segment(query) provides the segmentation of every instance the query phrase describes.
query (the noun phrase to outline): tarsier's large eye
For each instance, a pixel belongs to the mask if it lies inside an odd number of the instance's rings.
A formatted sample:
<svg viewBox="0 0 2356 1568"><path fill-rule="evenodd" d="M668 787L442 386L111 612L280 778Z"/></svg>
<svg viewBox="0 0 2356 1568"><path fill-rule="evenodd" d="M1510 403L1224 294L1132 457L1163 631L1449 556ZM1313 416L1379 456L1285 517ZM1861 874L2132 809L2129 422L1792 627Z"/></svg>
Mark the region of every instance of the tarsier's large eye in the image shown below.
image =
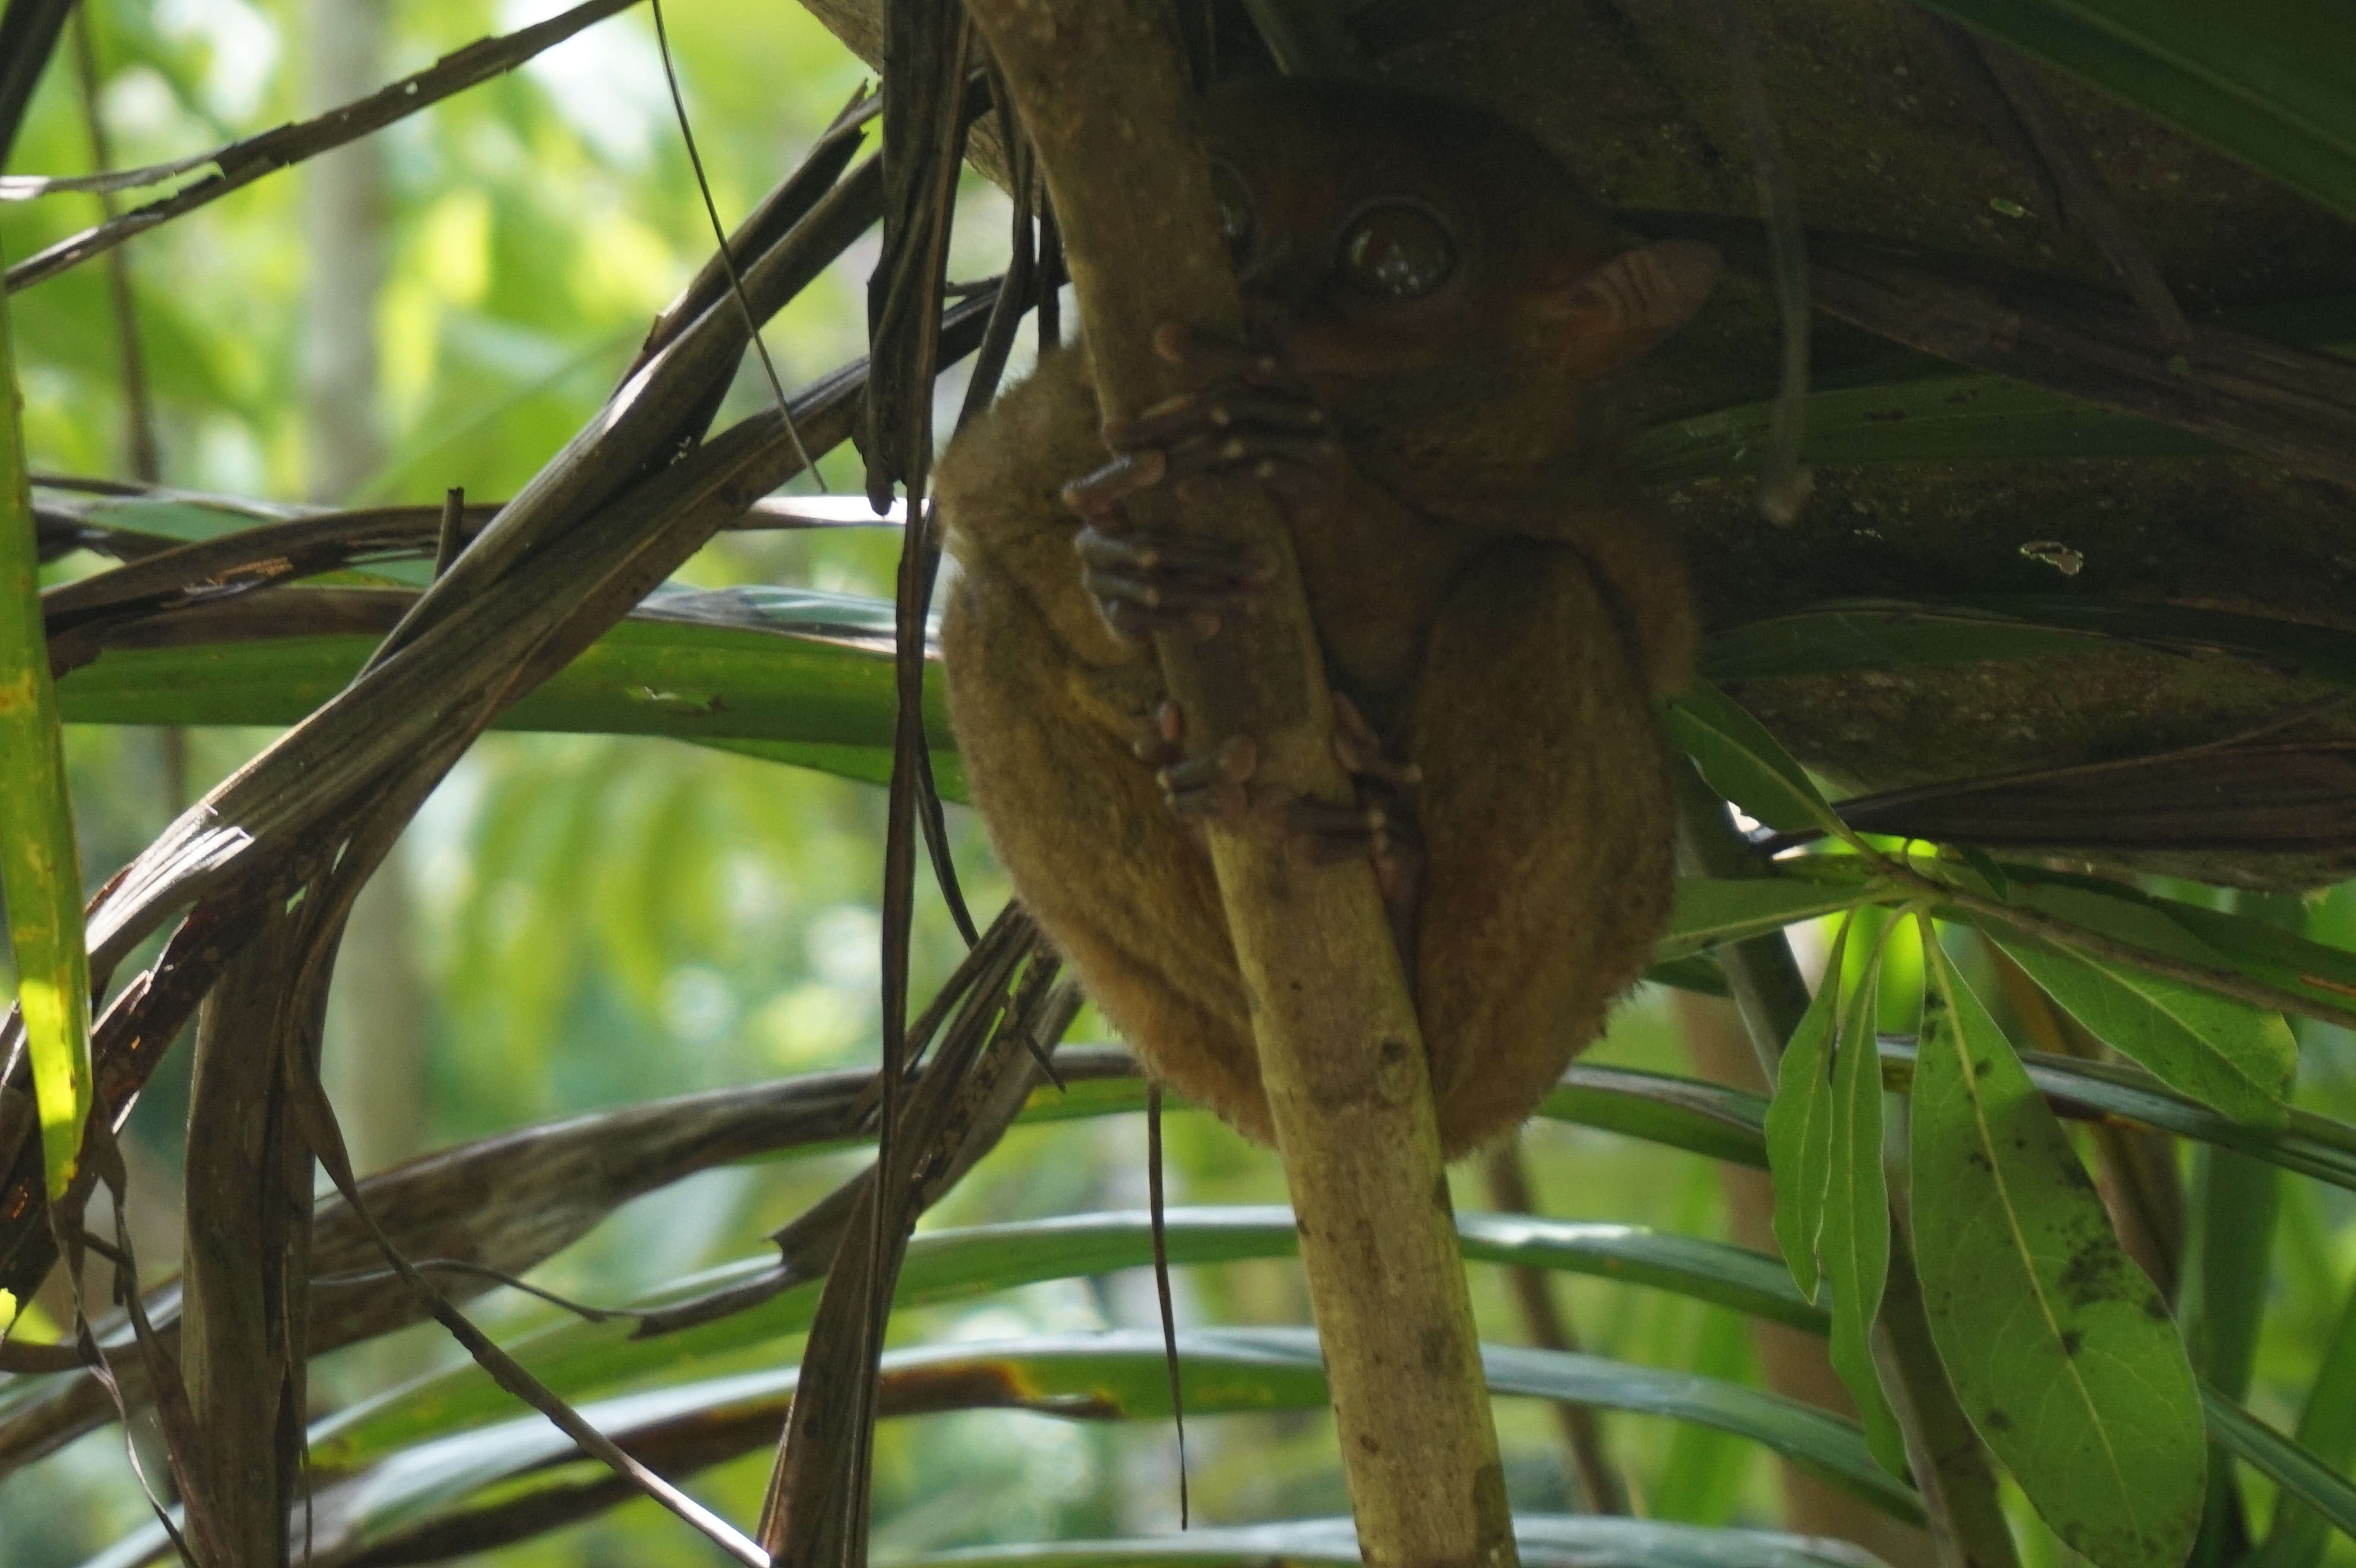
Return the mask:
<svg viewBox="0 0 2356 1568"><path fill-rule="evenodd" d="M1451 272L1457 253L1452 238L1435 216L1419 206L1397 201L1376 206L1362 214L1345 229L1340 243L1338 268L1344 280L1361 292L1381 298L1403 300L1422 297L1439 287Z"/></svg>
<svg viewBox="0 0 2356 1568"><path fill-rule="evenodd" d="M1241 262L1251 248L1257 227L1249 189L1240 174L1226 162L1215 159L1211 165L1211 184L1220 212L1222 235L1235 261Z"/></svg>

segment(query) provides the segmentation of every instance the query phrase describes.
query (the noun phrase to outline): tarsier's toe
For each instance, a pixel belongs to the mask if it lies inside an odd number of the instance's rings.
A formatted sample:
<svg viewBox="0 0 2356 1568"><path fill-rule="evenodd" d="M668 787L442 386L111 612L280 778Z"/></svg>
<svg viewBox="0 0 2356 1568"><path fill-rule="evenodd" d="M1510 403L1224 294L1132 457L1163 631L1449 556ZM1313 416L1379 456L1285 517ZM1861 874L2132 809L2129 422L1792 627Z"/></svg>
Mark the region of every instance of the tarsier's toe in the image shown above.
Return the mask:
<svg viewBox="0 0 2356 1568"><path fill-rule="evenodd" d="M1204 638L1215 634L1227 616L1248 613L1261 595L1274 570L1248 550L1203 536L1163 530L1111 530L1091 524L1075 535L1074 545L1082 563L1081 582L1116 633L1133 643L1158 634Z"/></svg>
<svg viewBox="0 0 2356 1568"><path fill-rule="evenodd" d="M1235 818L1248 813L1258 803L1249 783L1259 763L1258 745L1250 737L1238 735L1199 755L1180 759L1161 769L1157 776L1169 808L1183 816L1205 818Z"/></svg>

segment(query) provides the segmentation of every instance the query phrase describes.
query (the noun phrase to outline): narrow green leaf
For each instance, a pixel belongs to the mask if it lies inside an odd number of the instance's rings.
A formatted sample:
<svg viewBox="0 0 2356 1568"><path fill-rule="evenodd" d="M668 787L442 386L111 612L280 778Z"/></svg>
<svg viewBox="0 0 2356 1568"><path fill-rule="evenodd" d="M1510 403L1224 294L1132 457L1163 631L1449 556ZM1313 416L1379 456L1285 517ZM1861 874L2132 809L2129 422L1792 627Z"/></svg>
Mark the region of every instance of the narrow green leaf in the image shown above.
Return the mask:
<svg viewBox="0 0 2356 1568"><path fill-rule="evenodd" d="M1127 1540L1056 1541L963 1548L890 1560L885 1568L1354 1568L1363 1561L1354 1520L1339 1518L1188 1530L1183 1534ZM1870 1568L1874 1559L1846 1542L1748 1529L1709 1528L1665 1520L1515 1512L1514 1525L1521 1561L1538 1568L1611 1564L1612 1568Z"/></svg>
<svg viewBox="0 0 2356 1568"><path fill-rule="evenodd" d="M2119 1247L2088 1177L1993 1019L1933 940L1924 943L1931 980L1912 1094L1912 1209L1927 1314L1943 1360L1971 1422L2063 1541L2104 1568L2178 1568L2197 1532L2206 1463L2199 1397L2187 1356L2158 1293Z"/></svg>
<svg viewBox="0 0 2356 1568"><path fill-rule="evenodd" d="M1824 1332L1824 1317L1801 1299L1773 1259L1729 1244L1626 1226L1469 1213L1457 1218L1465 1257L1477 1263L1558 1269L1665 1289L1810 1332ZM1109 1212L926 1232L913 1238L894 1302L896 1308L956 1301L1047 1280L1091 1276L1152 1264L1151 1225L1142 1212ZM629 1321L562 1322L514 1340L511 1352L560 1394L575 1399L627 1382L686 1371L808 1328L820 1286L814 1280L736 1314L654 1339L631 1339ZM473 1363L464 1363L327 1420L314 1433L316 1465L348 1469L426 1438L505 1413L512 1403ZM1177 1266L1296 1255L1298 1233L1290 1210L1276 1207L1173 1209L1166 1217L1166 1256ZM774 1254L715 1269L657 1293L641 1306L663 1305L756 1278L775 1264Z"/></svg>
<svg viewBox="0 0 2356 1568"><path fill-rule="evenodd" d="M2175 427L2103 409L2065 394L2003 377L1944 375L1816 392L1809 397L1801 458L1813 464L1846 466L1897 463L2049 462L2080 458L2206 455L2221 451L2217 443ZM1774 404L1758 400L1650 426L1631 443L1629 459L1643 482L1658 485L1751 471L1767 443Z"/></svg>
<svg viewBox="0 0 2356 1568"><path fill-rule="evenodd" d="M1715 1379L1575 1353L1483 1345L1482 1358L1491 1390L1497 1394L1565 1401L1694 1423L1751 1438L1894 1518L1920 1520L1919 1499L1872 1462L1854 1424L1793 1400ZM894 1349L883 1358L882 1403L932 1412L984 1403L1096 1419L1166 1420L1171 1411L1163 1343L1158 1332L1044 1335L992 1344L950 1343ZM315 1433L315 1469L324 1477L352 1476L352 1500L407 1523L511 1477L561 1461L573 1452L571 1441L535 1415L404 1448L391 1465L357 1471L325 1432ZM1183 1330L1177 1336L1183 1399L1189 1415L1325 1410L1329 1401L1316 1335L1301 1328ZM781 1411L797 1380L787 1369L621 1396L583 1407L583 1414L626 1445L636 1432L687 1424L701 1412L730 1412L749 1431L745 1447L775 1442L775 1427L753 1436L747 1407L766 1402Z"/></svg>
<svg viewBox="0 0 2356 1568"><path fill-rule="evenodd" d="M1575 1063L1542 1101L1535 1115L1608 1131L1755 1168L1767 1165L1763 1130L1767 1102L1757 1094L1719 1084L1638 1070Z"/></svg>
<svg viewBox="0 0 2356 1568"><path fill-rule="evenodd" d="M1774 1203L1773 1233L1800 1293L1812 1301L1817 1298L1816 1249L1823 1225L1830 1168L1832 1091L1827 1063L1839 1007L1839 978L1846 947L1855 923L1853 917L1843 922L1833 942L1822 985L1784 1048L1766 1122L1767 1146Z"/></svg>
<svg viewBox="0 0 2356 1568"><path fill-rule="evenodd" d="M1842 1014L1827 1104L1826 1194L1818 1247L1820 1270L1832 1293L1830 1360L1857 1403L1870 1448L1879 1463L1897 1476L1907 1474L1903 1438L1880 1389L1869 1336L1879 1312L1890 1264L1890 1200L1881 1161L1882 1078L1876 1041L1882 944L1877 943Z"/></svg>
<svg viewBox="0 0 2356 1568"><path fill-rule="evenodd" d="M1714 789L1759 821L1782 832L1817 828L1838 837L1848 837L1847 829L1794 759L1761 723L1708 682L1697 678L1688 690L1663 704L1663 720L1671 743L1692 757Z"/></svg>
<svg viewBox="0 0 2356 1568"><path fill-rule="evenodd" d="M59 718L39 605L37 553L7 312L0 305L0 883L16 964L17 990L40 1120L48 1191L61 1195L72 1179L91 1104L90 992L80 873L60 741Z"/></svg>
<svg viewBox="0 0 2356 1568"><path fill-rule="evenodd" d="M2346 1297L2307 1393L2296 1436L2297 1448L2336 1479L2356 1455L2356 1291ZM2322 1561L2327 1543L2327 1516L2302 1503L2295 1491L2286 1488L2279 1498L2263 1546L2254 1560L2252 1568L2314 1568ZM2342 1528L2356 1535L2356 1507L2344 1513Z"/></svg>
<svg viewBox="0 0 2356 1568"><path fill-rule="evenodd" d="M2286 1101L2297 1068L2297 1045L2282 1016L2084 953L2071 952L1996 926L1987 933L2052 998L2097 1037L2144 1066L2167 1083L2239 1121L2259 1126L2280 1127L2287 1123Z"/></svg>
<svg viewBox="0 0 2356 1568"><path fill-rule="evenodd" d="M2299 1174L2356 1192L2356 1126L2300 1109L2292 1110L2286 1128L2261 1129L2236 1123L2163 1086L2139 1067L2023 1051L2019 1055L2035 1087L2062 1107L2162 1131L2179 1137L2234 1150ZM1910 1092L1916 1047L1912 1041L1883 1040L1884 1080L1894 1092Z"/></svg>
<svg viewBox="0 0 2356 1568"><path fill-rule="evenodd" d="M2356 96L2346 88L2346 63L2356 57L2356 12L2334 0L2275 0L2265 5L2225 6L2191 0L1929 0L1933 7L2098 88L2351 218L2356 216Z"/></svg>
<svg viewBox="0 0 2356 1568"><path fill-rule="evenodd" d="M2214 1390L2204 1386L2201 1392L2211 1432L2223 1446L2281 1486L2286 1497L2295 1497L2320 1514L2345 1535L2356 1541L2356 1487L2314 1456Z"/></svg>
<svg viewBox="0 0 2356 1568"><path fill-rule="evenodd" d="M1728 943L1776 932L1798 922L1851 910L1874 899L1878 890L1864 882L1823 881L1794 877L1768 876L1744 879L1680 878L1669 930L1655 947L1655 962L1666 962Z"/></svg>

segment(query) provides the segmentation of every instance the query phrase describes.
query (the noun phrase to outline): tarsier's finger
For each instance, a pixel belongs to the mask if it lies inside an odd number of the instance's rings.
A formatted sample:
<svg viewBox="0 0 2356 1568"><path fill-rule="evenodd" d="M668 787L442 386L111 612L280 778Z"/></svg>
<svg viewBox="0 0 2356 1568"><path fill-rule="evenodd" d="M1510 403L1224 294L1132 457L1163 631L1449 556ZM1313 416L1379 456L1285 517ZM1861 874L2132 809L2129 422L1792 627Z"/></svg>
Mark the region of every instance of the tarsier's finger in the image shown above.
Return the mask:
<svg viewBox="0 0 2356 1568"><path fill-rule="evenodd" d="M1074 549L1085 567L1175 586L1240 590L1264 585L1273 578L1273 568L1247 548L1199 534L1168 530L1140 530L1111 533L1090 525L1074 536Z"/></svg>
<svg viewBox="0 0 2356 1568"><path fill-rule="evenodd" d="M1215 634L1221 624L1221 608L1233 605L1232 598L1225 595L1173 597L1151 583L1118 573L1087 569L1081 572L1081 583L1107 624L1124 641L1141 644L1158 635L1183 635L1201 641Z"/></svg>
<svg viewBox="0 0 2356 1568"><path fill-rule="evenodd" d="M1220 382L1205 390L1167 400L1128 421L1107 421L1102 432L1108 447L1116 451L1166 447L1189 437L1237 429L1262 430L1275 433L1314 434L1331 428L1327 415L1303 394L1258 388L1240 382Z"/></svg>
<svg viewBox="0 0 2356 1568"><path fill-rule="evenodd" d="M1165 480L1214 472L1242 471L1264 480L1327 483L1340 456L1340 446L1331 439L1254 432L1211 435L1179 443L1165 453L1163 471Z"/></svg>
<svg viewBox="0 0 2356 1568"><path fill-rule="evenodd" d="M1156 354L1168 362L1191 370L1205 379L1234 379L1273 388L1296 388L1302 384L1280 357L1264 347L1249 345L1184 323L1166 323L1154 333L1153 345Z"/></svg>
<svg viewBox="0 0 2356 1568"><path fill-rule="evenodd" d="M1162 483L1167 474L1167 454L1156 447L1120 453L1105 464L1066 485L1060 494L1065 504L1102 529L1121 526L1120 504L1130 496Z"/></svg>
<svg viewBox="0 0 2356 1568"><path fill-rule="evenodd" d="M1131 741L1131 752L1138 759L1159 773L1183 761L1184 724L1183 712L1175 702L1166 699L1157 705L1149 721L1149 728Z"/></svg>

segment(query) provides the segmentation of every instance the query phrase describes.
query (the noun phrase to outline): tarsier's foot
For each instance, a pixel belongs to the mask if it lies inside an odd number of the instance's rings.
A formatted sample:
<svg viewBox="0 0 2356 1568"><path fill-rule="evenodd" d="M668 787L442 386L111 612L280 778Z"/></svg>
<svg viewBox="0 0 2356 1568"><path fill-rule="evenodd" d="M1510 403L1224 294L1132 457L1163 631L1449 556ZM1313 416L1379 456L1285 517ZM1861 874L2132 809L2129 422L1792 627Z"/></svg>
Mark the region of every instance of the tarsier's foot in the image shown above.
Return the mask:
<svg viewBox="0 0 2356 1568"><path fill-rule="evenodd" d="M1134 746L1140 759L1154 768L1169 808L1189 821L1234 820L1254 814L1268 817L1301 840L1314 861L1325 865L1362 858L1372 862L1403 960L1413 973L1414 934L1423 868L1423 846L1416 823L1413 792L1422 778L1419 770L1389 755L1354 702L1336 693L1333 753L1358 787L1355 803L1336 805L1253 781L1260 754L1248 736L1236 736L1196 756L1183 754L1183 720L1174 703L1165 702L1156 711L1153 732Z"/></svg>
<svg viewBox="0 0 2356 1568"><path fill-rule="evenodd" d="M1248 608L1274 572L1248 551L1200 535L1130 528L1122 503L1141 491L1205 474L1246 472L1297 504L1314 503L1330 491L1340 449L1312 393L1271 354L1173 324L1156 333L1155 347L1163 357L1211 379L1205 389L1168 400L1131 420L1107 422L1103 433L1113 461L1065 487L1063 499L1087 520L1076 539L1085 585L1117 634L1135 642L1159 633L1209 637L1226 616Z"/></svg>

